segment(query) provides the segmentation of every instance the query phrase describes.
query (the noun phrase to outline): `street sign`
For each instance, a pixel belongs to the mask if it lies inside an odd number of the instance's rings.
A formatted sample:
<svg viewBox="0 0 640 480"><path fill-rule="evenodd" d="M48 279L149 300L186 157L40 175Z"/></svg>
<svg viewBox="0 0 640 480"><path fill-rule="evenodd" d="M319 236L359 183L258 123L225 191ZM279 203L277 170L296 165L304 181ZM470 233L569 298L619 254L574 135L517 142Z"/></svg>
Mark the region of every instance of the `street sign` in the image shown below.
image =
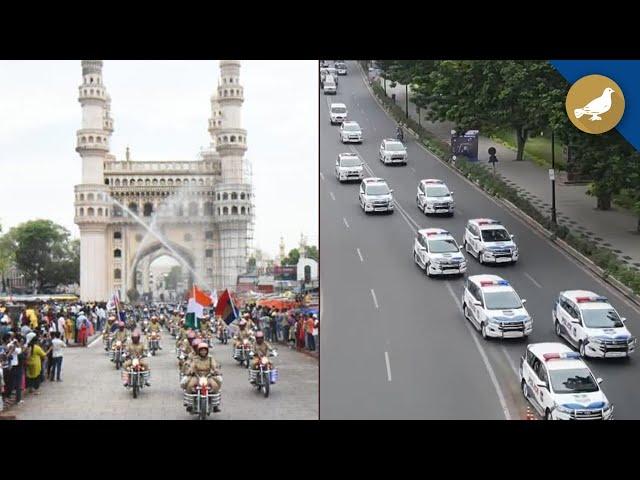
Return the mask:
<svg viewBox="0 0 640 480"><path fill-rule="evenodd" d="M555 173L554 169L549 169L549 177L551 181L554 181L555 179Z"/></svg>

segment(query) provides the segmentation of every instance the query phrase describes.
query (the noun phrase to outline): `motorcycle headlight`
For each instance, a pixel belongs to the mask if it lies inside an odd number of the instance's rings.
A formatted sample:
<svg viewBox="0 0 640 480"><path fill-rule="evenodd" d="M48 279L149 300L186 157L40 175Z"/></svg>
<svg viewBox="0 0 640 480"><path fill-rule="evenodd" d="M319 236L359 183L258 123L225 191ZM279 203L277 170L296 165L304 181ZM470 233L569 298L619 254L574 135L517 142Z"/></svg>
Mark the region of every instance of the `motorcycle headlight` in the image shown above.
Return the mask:
<svg viewBox="0 0 640 480"><path fill-rule="evenodd" d="M199 385L202 386L206 386L208 382L206 377L200 377L199 381Z"/></svg>
<svg viewBox="0 0 640 480"><path fill-rule="evenodd" d="M132 366L137 366L139 364L139 360L137 359L133 359L132 364L134 365Z"/></svg>
<svg viewBox="0 0 640 480"><path fill-rule="evenodd" d="M261 360L261 363L264 365L268 364L268 359L265 357L264 356Z"/></svg>
<svg viewBox="0 0 640 480"><path fill-rule="evenodd" d="M244 339L243 342L244 345L248 344L248 340L246 339Z"/></svg>

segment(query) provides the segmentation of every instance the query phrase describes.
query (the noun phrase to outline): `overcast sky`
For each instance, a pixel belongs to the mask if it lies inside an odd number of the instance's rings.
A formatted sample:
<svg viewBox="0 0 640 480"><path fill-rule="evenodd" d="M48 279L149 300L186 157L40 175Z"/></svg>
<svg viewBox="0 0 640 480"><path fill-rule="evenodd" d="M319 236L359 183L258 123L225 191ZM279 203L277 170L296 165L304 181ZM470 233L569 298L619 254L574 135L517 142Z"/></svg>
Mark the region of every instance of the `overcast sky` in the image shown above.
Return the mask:
<svg viewBox="0 0 640 480"><path fill-rule="evenodd" d="M81 159L75 151L75 131L81 127L81 108L77 98L82 76L79 61L0 61L0 224L4 232L21 222L38 218L48 218L68 228L74 237L79 237L79 230L73 222L74 185L81 181ZM247 157L252 162L256 209L255 246L273 255L277 253L280 236L284 236L287 251L297 246L301 232L308 236L309 244L318 244L318 130L317 61L243 61L240 79L245 95L242 121L248 137ZM103 81L112 99L111 112L115 129L111 139L111 153L124 160L126 146L130 146L132 160L195 160L201 148L209 145L208 120L211 116L210 97L216 88L219 75L218 61L107 61L103 68Z"/></svg>

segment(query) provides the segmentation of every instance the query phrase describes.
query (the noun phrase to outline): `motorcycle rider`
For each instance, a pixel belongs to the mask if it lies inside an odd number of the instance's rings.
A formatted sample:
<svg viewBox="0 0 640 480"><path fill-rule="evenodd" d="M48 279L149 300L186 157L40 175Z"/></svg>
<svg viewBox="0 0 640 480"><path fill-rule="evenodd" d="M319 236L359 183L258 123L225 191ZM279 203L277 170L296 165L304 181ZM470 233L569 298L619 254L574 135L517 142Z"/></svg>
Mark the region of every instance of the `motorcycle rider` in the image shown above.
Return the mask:
<svg viewBox="0 0 640 480"><path fill-rule="evenodd" d="M200 323L200 329L202 333L208 336L211 332L211 328L210 317L208 314L205 314L202 319Z"/></svg>
<svg viewBox="0 0 640 480"><path fill-rule="evenodd" d="M272 345L265 341L264 334L261 330L255 333L255 343L253 347L254 357L252 361L252 369L257 369L261 358L269 355L269 354L273 349Z"/></svg>
<svg viewBox="0 0 640 480"><path fill-rule="evenodd" d="M190 377L186 386L186 391L191 394L195 393L195 388L198 383L199 376L206 376L208 380L208 385L211 392L215 394L219 392L222 384L222 379L219 370L219 365L213 356L209 354L209 347L206 342L202 342L196 346L198 354L192 361L187 374ZM214 407L215 413L220 411L220 407Z"/></svg>
<svg viewBox="0 0 640 480"><path fill-rule="evenodd" d="M257 326L249 313L245 313L243 317L244 321L246 322L246 326L247 330L252 331L253 329L253 331L257 330Z"/></svg>
<svg viewBox="0 0 640 480"><path fill-rule="evenodd" d="M247 327L247 321L244 319L238 323L239 329L234 336L235 344L234 344L236 348L240 347L240 346L245 338L250 340L252 335L250 331Z"/></svg>
<svg viewBox="0 0 640 480"><path fill-rule="evenodd" d="M107 350L106 344L106 340L111 334L112 330L115 325L115 316L111 315L108 319L102 334L103 340L104 342L105 340L105 350Z"/></svg>
<svg viewBox="0 0 640 480"><path fill-rule="evenodd" d="M131 367L133 358L138 358L141 366L141 370L145 371L149 370L148 361L145 359L146 355L146 349L143 343L140 342L140 330L135 330L131 336L131 343L127 344L127 357L128 357L123 366L125 372ZM128 386L129 379L127 374L125 382L125 386ZM145 386L150 386L149 382L145 381Z"/></svg>
<svg viewBox="0 0 640 480"><path fill-rule="evenodd" d="M123 345L127 342L128 338L128 334L125 329L125 323L121 321L119 322L118 323L118 329L114 335L113 341L112 344L113 346L118 341L122 342Z"/></svg>
<svg viewBox="0 0 640 480"><path fill-rule="evenodd" d="M227 327L224 321L223 320L221 315L218 315L215 322L215 328L217 336L222 337L222 333L225 328Z"/></svg>
<svg viewBox="0 0 640 480"><path fill-rule="evenodd" d="M148 334L155 333L159 334L158 335L159 340L160 339L161 329L162 328L158 320L158 317L154 315L154 316L151 317L151 322L148 328ZM163 349L162 348L159 343L159 349Z"/></svg>
<svg viewBox="0 0 640 480"><path fill-rule="evenodd" d="M398 123L398 125L396 131L396 136L397 140L401 141L401 143L404 139L404 132L402 123Z"/></svg>

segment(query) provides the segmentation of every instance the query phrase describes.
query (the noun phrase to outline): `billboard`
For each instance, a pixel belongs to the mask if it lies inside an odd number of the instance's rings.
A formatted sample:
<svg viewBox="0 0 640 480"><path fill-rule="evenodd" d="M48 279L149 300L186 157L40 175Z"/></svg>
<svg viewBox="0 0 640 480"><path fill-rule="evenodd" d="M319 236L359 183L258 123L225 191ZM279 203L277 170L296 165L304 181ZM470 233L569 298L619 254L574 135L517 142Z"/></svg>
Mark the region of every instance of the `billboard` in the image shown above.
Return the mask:
<svg viewBox="0 0 640 480"><path fill-rule="evenodd" d="M273 271L274 279L282 281L296 281L297 275L297 266L274 266Z"/></svg>

